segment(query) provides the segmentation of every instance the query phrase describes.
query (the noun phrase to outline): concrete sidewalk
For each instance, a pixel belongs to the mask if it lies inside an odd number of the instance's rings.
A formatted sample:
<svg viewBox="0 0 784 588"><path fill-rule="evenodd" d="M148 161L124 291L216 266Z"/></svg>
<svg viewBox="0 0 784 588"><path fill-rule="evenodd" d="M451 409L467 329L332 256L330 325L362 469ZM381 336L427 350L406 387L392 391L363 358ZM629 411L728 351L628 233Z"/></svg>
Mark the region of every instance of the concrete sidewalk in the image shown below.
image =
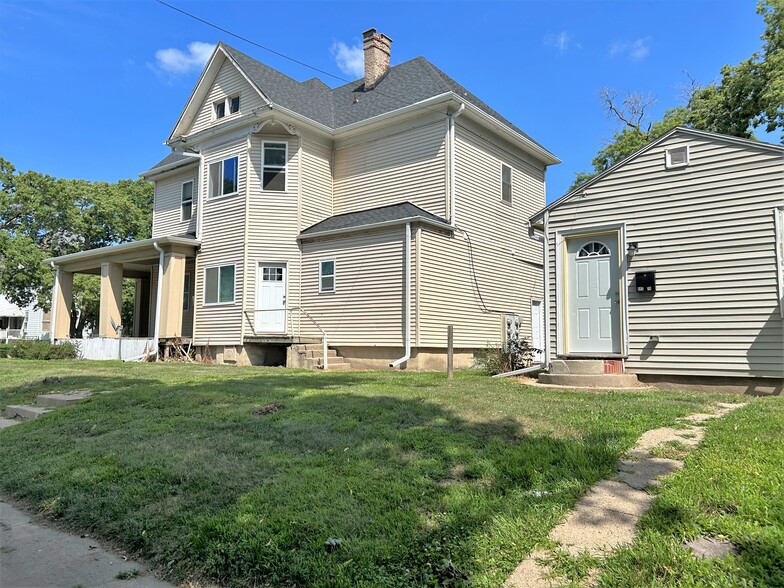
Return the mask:
<svg viewBox="0 0 784 588"><path fill-rule="evenodd" d="M171 584L158 580L150 574L145 566L135 562L124 560L122 556L102 549L96 540L89 538L82 538L38 525L28 515L0 500L0 587L5 588L73 588L77 586L85 588L100 587L123 588L174 588ZM124 574L129 579L117 579Z"/></svg>

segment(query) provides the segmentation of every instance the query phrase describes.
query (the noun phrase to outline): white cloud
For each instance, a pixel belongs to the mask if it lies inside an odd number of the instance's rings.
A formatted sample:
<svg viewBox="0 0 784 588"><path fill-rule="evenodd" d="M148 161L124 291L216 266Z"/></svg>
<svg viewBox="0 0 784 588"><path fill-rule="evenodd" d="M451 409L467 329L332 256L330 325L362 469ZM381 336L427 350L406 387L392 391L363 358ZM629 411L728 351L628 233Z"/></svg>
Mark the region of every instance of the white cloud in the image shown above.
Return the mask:
<svg viewBox="0 0 784 588"><path fill-rule="evenodd" d="M355 78L364 77L364 51L361 45L350 47L341 41L337 41L333 43L330 51L338 67L342 72Z"/></svg>
<svg viewBox="0 0 784 588"><path fill-rule="evenodd" d="M202 42L192 42L187 45L187 52L174 48L170 48L158 50L155 54L157 67L161 70L170 74L179 75L196 71L204 67L212 53L216 45Z"/></svg>
<svg viewBox="0 0 784 588"><path fill-rule="evenodd" d="M555 48L559 53L564 54L571 48L581 49L581 45L574 42L574 36L566 31L562 31L556 34L547 34L544 38L544 44L549 47Z"/></svg>
<svg viewBox="0 0 784 588"><path fill-rule="evenodd" d="M650 45L649 47L650 38L646 37L637 39L633 41L617 41L612 44L609 53L610 57L624 56L633 61L639 61L647 57L650 51Z"/></svg>

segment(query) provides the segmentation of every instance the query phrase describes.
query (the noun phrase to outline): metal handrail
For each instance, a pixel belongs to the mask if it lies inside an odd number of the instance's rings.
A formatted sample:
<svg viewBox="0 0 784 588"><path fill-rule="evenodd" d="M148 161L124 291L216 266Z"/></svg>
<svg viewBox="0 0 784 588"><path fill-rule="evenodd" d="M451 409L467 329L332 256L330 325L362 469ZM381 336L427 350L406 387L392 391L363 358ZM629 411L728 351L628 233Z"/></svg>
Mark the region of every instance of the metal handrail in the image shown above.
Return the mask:
<svg viewBox="0 0 784 588"><path fill-rule="evenodd" d="M322 334L322 347L323 359L322 368L325 372L328 368L328 346L327 335L325 331L311 315L301 306L289 308L255 309L253 311L254 315L259 312L277 312L284 311L288 313L290 331L293 333L293 327L291 322L294 311L298 311L300 315L304 314ZM249 315L249 311L245 311L246 318L249 322L254 333L257 333L254 322Z"/></svg>

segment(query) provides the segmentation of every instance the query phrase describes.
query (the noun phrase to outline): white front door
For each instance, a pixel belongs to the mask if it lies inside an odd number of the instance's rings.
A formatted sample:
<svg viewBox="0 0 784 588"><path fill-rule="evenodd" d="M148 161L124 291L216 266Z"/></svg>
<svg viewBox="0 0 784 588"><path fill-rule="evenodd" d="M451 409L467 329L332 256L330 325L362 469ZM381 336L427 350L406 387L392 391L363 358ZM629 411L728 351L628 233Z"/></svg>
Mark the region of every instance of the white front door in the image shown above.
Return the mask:
<svg viewBox="0 0 784 588"><path fill-rule="evenodd" d="M531 300L531 327L532 337L531 346L538 351L533 352L533 362L542 362L544 357L543 351L544 347L544 335L543 328L544 326L542 314L542 301Z"/></svg>
<svg viewBox="0 0 784 588"><path fill-rule="evenodd" d="M258 275L257 304L255 315L255 332L260 333L286 333L286 314L287 268L286 264L259 263Z"/></svg>
<svg viewBox="0 0 784 588"><path fill-rule="evenodd" d="M601 235L569 237L566 242L567 256L567 353L593 355L621 353L619 270L618 233L609 233Z"/></svg>

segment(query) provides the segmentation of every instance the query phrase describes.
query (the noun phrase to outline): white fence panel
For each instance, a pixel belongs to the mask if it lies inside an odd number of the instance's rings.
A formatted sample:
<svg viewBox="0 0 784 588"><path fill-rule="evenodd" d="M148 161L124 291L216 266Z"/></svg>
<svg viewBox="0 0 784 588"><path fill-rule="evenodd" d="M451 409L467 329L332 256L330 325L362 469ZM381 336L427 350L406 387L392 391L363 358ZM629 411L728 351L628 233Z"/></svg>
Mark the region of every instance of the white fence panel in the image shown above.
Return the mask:
<svg viewBox="0 0 784 588"><path fill-rule="evenodd" d="M147 352L154 351L154 339L148 338L122 338L122 340L115 338L97 337L85 339L68 339L67 341L76 345L79 351L79 358L93 360L116 360L120 358L120 351L124 360L136 358Z"/></svg>

